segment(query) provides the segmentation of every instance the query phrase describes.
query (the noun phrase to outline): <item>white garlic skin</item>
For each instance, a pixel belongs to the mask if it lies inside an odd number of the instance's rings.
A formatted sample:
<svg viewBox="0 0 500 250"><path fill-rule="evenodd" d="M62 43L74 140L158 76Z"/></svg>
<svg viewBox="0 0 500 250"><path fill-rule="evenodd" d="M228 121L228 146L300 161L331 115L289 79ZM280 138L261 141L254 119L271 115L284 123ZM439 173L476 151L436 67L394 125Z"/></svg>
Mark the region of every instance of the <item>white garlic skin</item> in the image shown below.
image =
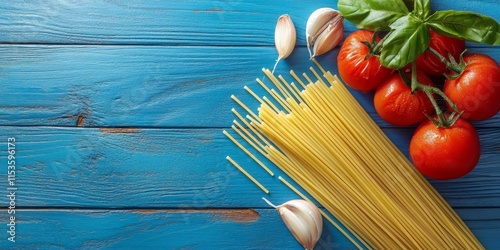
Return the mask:
<svg viewBox="0 0 500 250"><path fill-rule="evenodd" d="M321 235L323 227L323 220L319 208L309 201L297 199L295 200L291 200L279 206L275 206L264 198L264 200L269 204L277 209L283 221L294 237L305 249L313 249Z"/></svg>
<svg viewBox="0 0 500 250"><path fill-rule="evenodd" d="M306 27L306 33L307 45L311 58L325 53L331 50L339 44L343 37L344 28L343 15L337 10L330 8L321 8L314 11L307 20Z"/></svg>
<svg viewBox="0 0 500 250"><path fill-rule="evenodd" d="M279 55L278 60L287 58L292 52L295 47L296 43L296 30L291 18L288 14L282 14L278 19L275 30L275 45Z"/></svg>

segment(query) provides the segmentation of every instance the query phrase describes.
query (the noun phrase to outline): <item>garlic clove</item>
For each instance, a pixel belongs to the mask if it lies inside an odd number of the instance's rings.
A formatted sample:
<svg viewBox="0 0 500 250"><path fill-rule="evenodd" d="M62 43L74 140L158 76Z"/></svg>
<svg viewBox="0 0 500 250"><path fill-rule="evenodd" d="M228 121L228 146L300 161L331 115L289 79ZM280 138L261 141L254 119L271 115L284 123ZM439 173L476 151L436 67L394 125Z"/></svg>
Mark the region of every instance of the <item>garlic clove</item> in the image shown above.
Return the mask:
<svg viewBox="0 0 500 250"><path fill-rule="evenodd" d="M344 26L343 21L344 19L342 14L338 11L331 8L320 8L313 12L308 19L306 26L306 33L307 45L311 58L328 52L339 44L343 36Z"/></svg>
<svg viewBox="0 0 500 250"><path fill-rule="evenodd" d="M321 31L322 27L338 14L337 11L331 8L322 8L315 10L309 17L306 24L306 33L312 36L313 35Z"/></svg>
<svg viewBox="0 0 500 250"><path fill-rule="evenodd" d="M329 24L326 30L319 35L314 44L313 49L314 53L313 53L312 57L316 56L321 55L331 50L339 44L343 36L343 25L338 26L336 23L332 23L330 24ZM338 19L338 21L342 22L342 19Z"/></svg>
<svg viewBox="0 0 500 250"><path fill-rule="evenodd" d="M320 211L312 202L298 199L289 201L281 205L276 206L271 203L267 199L263 198L268 204L277 209L283 221L294 237L305 249L313 249L322 234L323 222Z"/></svg>
<svg viewBox="0 0 500 250"><path fill-rule="evenodd" d="M296 30L294 25L289 15L285 14L279 17L276 25L275 32L275 45L279 56L278 60L287 58L292 52L295 46L296 42Z"/></svg>

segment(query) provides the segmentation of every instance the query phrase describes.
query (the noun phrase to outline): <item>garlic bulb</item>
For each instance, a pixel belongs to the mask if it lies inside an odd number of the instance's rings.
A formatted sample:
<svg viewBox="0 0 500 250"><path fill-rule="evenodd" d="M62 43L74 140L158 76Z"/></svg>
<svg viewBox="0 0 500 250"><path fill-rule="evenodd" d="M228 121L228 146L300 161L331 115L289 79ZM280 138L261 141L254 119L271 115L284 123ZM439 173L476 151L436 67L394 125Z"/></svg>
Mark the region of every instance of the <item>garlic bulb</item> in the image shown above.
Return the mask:
<svg viewBox="0 0 500 250"><path fill-rule="evenodd" d="M288 57L292 52L295 47L296 41L296 30L294 25L289 15L285 14L279 17L276 25L275 32L275 44L278 54L278 58L274 67L275 68L277 64L280 60ZM274 68L273 71L274 73Z"/></svg>
<svg viewBox="0 0 500 250"><path fill-rule="evenodd" d="M331 8L321 8L314 11L307 20L306 27L306 33L307 45L311 58L326 53L338 45L342 39L344 28L343 19L344 21L343 15L338 11Z"/></svg>
<svg viewBox="0 0 500 250"><path fill-rule="evenodd" d="M313 249L320 237L322 232L323 224L322 217L319 209L312 202L298 199L289 201L281 205L277 206L273 205L271 202L264 198L263 198L269 205L277 209L282 219L287 227L298 242L306 249Z"/></svg>

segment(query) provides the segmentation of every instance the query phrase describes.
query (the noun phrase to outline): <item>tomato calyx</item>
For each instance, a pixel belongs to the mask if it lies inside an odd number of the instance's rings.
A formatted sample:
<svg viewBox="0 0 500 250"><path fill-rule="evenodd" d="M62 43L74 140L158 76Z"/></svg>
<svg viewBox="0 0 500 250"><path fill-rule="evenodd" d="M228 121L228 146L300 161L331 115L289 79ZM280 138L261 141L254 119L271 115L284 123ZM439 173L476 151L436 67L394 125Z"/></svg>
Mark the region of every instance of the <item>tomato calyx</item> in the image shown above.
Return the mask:
<svg viewBox="0 0 500 250"><path fill-rule="evenodd" d="M406 85L410 87L412 92L420 91L424 92L431 102L435 110L437 118L433 118L427 114L425 114L428 119L433 122L436 127L441 128L451 127L458 119L463 112L458 110L456 104L451 101L442 90L436 87L422 84L417 80L417 76L416 63L412 61L411 70L411 79L409 79L403 71L399 70L401 76L403 81ZM435 98L435 95L441 96L446 103L452 108L452 113L448 115L443 112L439 106Z"/></svg>
<svg viewBox="0 0 500 250"><path fill-rule="evenodd" d="M471 61L465 62L464 58L463 54L464 55L467 50L465 50L460 54L459 58L459 62L457 62L453 56L449 52L448 55L448 59L446 58L434 49L429 47L429 51L439 59L442 63L446 65L447 68L450 72L450 74L444 74L445 77L452 80L458 78L464 72L465 68L469 65Z"/></svg>
<svg viewBox="0 0 500 250"><path fill-rule="evenodd" d="M382 52L382 47L383 41L385 37L384 38L383 37L381 41L377 42L378 31L375 31L373 34L372 39L369 43L369 41L364 41L360 42L363 44L367 47L369 51L367 55L366 55L364 59L366 60L371 57L374 56L380 56L381 50Z"/></svg>

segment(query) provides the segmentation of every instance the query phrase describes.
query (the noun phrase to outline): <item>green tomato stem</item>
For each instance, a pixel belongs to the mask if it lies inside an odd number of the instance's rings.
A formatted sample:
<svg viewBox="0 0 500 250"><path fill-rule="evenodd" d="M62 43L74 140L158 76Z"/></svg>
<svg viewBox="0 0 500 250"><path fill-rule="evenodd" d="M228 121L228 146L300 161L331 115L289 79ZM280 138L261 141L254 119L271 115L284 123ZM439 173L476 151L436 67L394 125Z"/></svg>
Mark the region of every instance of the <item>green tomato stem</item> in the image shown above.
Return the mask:
<svg viewBox="0 0 500 250"><path fill-rule="evenodd" d="M433 48L429 47L428 50L434 55L444 64L445 64L448 69L454 73L450 75L444 75L448 78L451 79L455 79L462 74L466 67L467 67L468 63L465 63L463 59L463 54L467 51L465 50L463 51L460 56L459 62L456 62L455 58L450 54L448 55L449 57L448 59L443 56Z"/></svg>
<svg viewBox="0 0 500 250"><path fill-rule="evenodd" d="M424 91L424 92L427 96L431 102L436 112L438 119L435 119L430 116L426 114L427 118L433 122L435 126L440 127L446 127L446 119L443 113L433 96L431 92L427 91Z"/></svg>
<svg viewBox="0 0 500 250"><path fill-rule="evenodd" d="M388 34L387 35L382 37L382 38L378 43L376 40L377 36L379 32L377 31L375 31L373 37L372 42L375 46L373 47L373 51L375 55L380 56L381 51L383 46L383 44Z"/></svg>
<svg viewBox="0 0 500 250"><path fill-rule="evenodd" d="M411 88L412 92L416 91L419 88L421 88L426 85L424 85L420 84L417 79L417 75L416 64L415 62L412 62L411 68L412 72L411 79ZM435 98L430 98L433 99Z"/></svg>
<svg viewBox="0 0 500 250"><path fill-rule="evenodd" d="M383 42L386 36L384 36L378 43L377 40L377 36L379 32L377 31L375 31L370 42L366 41L362 42L364 45L368 47L369 51L370 52L366 55L365 60L373 56L380 56L381 51L383 46Z"/></svg>
<svg viewBox="0 0 500 250"><path fill-rule="evenodd" d="M458 111L457 106L450 100L442 90L436 87L426 85L419 83L417 77L416 62L412 62L411 68L412 66L411 85L410 83L412 94L416 91L423 91L429 99L433 106L437 115L438 119L435 119L431 117L427 116L437 127L447 127L452 126L462 113ZM445 115L439 106L434 96L435 94L441 96L448 104L452 109L452 113L448 116Z"/></svg>

